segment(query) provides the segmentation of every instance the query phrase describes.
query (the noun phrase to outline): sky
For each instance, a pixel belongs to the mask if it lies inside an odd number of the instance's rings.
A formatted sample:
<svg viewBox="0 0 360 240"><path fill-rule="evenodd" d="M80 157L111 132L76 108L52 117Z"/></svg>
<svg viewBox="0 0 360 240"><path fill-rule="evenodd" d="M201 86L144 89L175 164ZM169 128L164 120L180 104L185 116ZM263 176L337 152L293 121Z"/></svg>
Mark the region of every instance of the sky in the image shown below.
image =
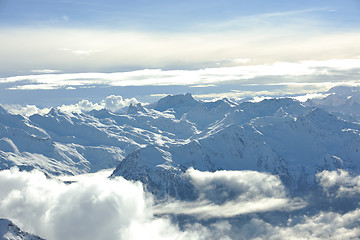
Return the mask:
<svg viewBox="0 0 360 240"><path fill-rule="evenodd" d="M112 1L78 0L74 1L26 0L0 0L0 104L35 104L45 107L64 104L73 104L84 99L98 103L110 95L118 95L127 98L135 98L143 102L152 102L164 95L189 92L201 99L224 97L244 98L258 96L281 96L326 91L335 85L358 85L360 80L360 0L267 1L263 0L247 1L232 0L216 1L211 0L183 1Z"/></svg>

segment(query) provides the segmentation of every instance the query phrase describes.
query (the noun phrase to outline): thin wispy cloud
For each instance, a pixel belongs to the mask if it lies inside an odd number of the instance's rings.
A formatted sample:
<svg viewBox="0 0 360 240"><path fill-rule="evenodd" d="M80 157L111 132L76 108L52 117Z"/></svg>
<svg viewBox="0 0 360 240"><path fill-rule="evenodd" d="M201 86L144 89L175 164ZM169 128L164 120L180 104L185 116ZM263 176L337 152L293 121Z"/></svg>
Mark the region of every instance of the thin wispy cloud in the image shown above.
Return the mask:
<svg viewBox="0 0 360 240"><path fill-rule="evenodd" d="M313 8L309 9L305 9L299 10L287 11L279 12L267 13L259 15L256 16L263 17L271 17L288 16L294 16L301 15L307 13L318 12L322 12L329 11L329 8Z"/></svg>
<svg viewBox="0 0 360 240"><path fill-rule="evenodd" d="M331 9L327 8L310 8L306 9L283 11L266 12L255 14L246 15L235 17L227 21L220 22L214 22L212 26L206 26L205 24L201 27L206 27L214 29L219 31L223 30L227 30L239 28L249 30L255 27L261 27L261 25L265 25L268 27L275 28L276 24L280 28L291 25L294 27L302 27L299 25L303 24L302 28L308 26L311 21L315 22L315 21L310 14L327 12ZM288 31L288 33L293 33L293 31ZM284 34L287 32L283 32ZM281 33L281 31L278 32Z"/></svg>

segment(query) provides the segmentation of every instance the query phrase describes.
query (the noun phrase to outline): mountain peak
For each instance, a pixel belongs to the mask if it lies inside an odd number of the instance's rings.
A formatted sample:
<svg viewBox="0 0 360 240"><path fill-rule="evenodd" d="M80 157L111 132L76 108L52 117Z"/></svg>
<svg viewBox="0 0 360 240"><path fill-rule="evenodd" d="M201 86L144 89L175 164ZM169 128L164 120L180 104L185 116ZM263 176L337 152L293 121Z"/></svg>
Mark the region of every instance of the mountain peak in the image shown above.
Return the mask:
<svg viewBox="0 0 360 240"><path fill-rule="evenodd" d="M158 110L162 111L166 110L170 108L175 108L181 106L185 106L183 105L189 106L194 105L198 103L198 101L194 99L192 95L189 93L185 93L187 94L169 95L159 100L156 105L155 109Z"/></svg>
<svg viewBox="0 0 360 240"><path fill-rule="evenodd" d="M141 112L146 113L147 111L142 105L141 103L138 103L135 105L131 103L128 108L127 114L135 114L139 112Z"/></svg>
<svg viewBox="0 0 360 240"><path fill-rule="evenodd" d="M183 115L194 109L201 104L201 102L197 100L194 99L190 93L186 93L188 94L169 95L161 99L156 103L154 108L155 110L163 112L164 111L171 110L175 117L180 119Z"/></svg>
<svg viewBox="0 0 360 240"><path fill-rule="evenodd" d="M223 98L215 101L204 102L204 106L206 106L206 108L210 110L213 109L220 107L226 108L230 108L235 107L238 105L237 103L232 101L231 99L227 98Z"/></svg>
<svg viewBox="0 0 360 240"><path fill-rule="evenodd" d="M48 113L47 115L58 116L59 114L59 109L55 108L57 107L52 107Z"/></svg>

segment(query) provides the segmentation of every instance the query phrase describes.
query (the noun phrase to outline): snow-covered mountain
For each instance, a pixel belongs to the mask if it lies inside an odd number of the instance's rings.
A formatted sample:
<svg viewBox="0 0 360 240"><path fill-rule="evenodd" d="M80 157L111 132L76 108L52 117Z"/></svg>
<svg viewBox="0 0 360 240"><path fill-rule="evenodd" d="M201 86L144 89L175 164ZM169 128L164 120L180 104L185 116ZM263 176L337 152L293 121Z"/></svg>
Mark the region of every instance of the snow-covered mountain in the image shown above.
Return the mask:
<svg viewBox="0 0 360 240"><path fill-rule="evenodd" d="M350 119L352 120L360 118L360 87L337 86L332 88L327 92L325 94L326 97L317 99L309 99L305 104L312 106L319 107L324 109L330 112L339 113L346 115ZM349 117L354 117L350 118Z"/></svg>
<svg viewBox="0 0 360 240"><path fill-rule="evenodd" d="M236 105L223 101L212 103L215 107L211 108L205 107L210 103L202 103L196 102L196 110L186 107L177 107L182 110L178 118L189 120L191 118L196 126L202 125L200 133L195 134L185 143L162 146L149 146L140 149L129 155L122 161L114 172L112 176L123 176L128 179L139 180L147 184L149 190L160 196L168 195L187 199L196 197L189 181L183 173L190 167L204 171L229 170L253 170L267 172L280 176L284 183L295 192L301 193L304 188L314 185L316 173L323 170L349 169L355 172L359 172L360 147L359 124L346 121L317 108L306 107L296 100L284 98L285 99L271 99L256 103L243 103ZM205 128L200 119L209 116L215 120ZM188 192L178 187L179 182ZM193 117L197 113L202 117ZM176 108L171 110L176 112Z"/></svg>
<svg viewBox="0 0 360 240"><path fill-rule="evenodd" d="M0 169L5 169L16 165L21 169L28 170L35 168L39 169L51 175L66 174L76 174L90 172L95 172L102 169L115 167L125 156L138 148L153 144L160 145L172 142L180 142L189 137L197 131L193 123L183 120L177 120L171 115L148 109L148 113L140 114L127 114L119 115L106 110L94 111L86 114L68 113L62 112L54 108L47 115L33 115L29 117L11 114L0 107Z"/></svg>
<svg viewBox="0 0 360 240"><path fill-rule="evenodd" d="M16 166L27 171L36 167L49 175L69 174L73 175L81 173L94 172L106 168L116 168L112 176L122 176L131 180L139 180L146 184L150 191L161 197L169 195L177 198L192 199L199 196L185 173L187 169L192 167L201 171L232 170L253 170L271 173L280 177L290 191L301 193L302 189L313 185L316 181L315 174L323 170L345 169L356 173L360 173L360 125L349 118L342 118L323 109L315 107L308 102L304 104L291 98L268 99L258 102L236 102L226 98L219 100L207 102L194 99L189 93L165 97L152 104L143 106L139 104L129 106L126 113L115 113L104 109L83 113L66 113L54 108L46 115L33 115L29 117L11 114L0 107L0 168L4 169Z"/></svg>
<svg viewBox="0 0 360 240"><path fill-rule="evenodd" d="M14 221L26 230L51 239L108 239L141 239L145 238L160 239L237 239L242 236L247 239L285 239L306 238L327 239L332 235L334 240L349 236L359 238L360 160L360 124L357 117L339 109L329 109L326 104L303 103L291 98L281 98L267 99L260 102L239 102L229 99L223 99L206 102L194 99L189 93L165 97L154 103L147 105L135 103L117 112L98 109L86 112L64 112L54 108L44 115L23 116L10 114L7 110L0 108L0 170L0 215ZM8 220L0 220L0 232L4 239L39 239L22 231ZM35 168L40 171L24 172Z"/></svg>
<svg viewBox="0 0 360 240"><path fill-rule="evenodd" d="M0 240L42 240L43 238L30 234L21 230L20 228L10 221L6 219L0 219Z"/></svg>

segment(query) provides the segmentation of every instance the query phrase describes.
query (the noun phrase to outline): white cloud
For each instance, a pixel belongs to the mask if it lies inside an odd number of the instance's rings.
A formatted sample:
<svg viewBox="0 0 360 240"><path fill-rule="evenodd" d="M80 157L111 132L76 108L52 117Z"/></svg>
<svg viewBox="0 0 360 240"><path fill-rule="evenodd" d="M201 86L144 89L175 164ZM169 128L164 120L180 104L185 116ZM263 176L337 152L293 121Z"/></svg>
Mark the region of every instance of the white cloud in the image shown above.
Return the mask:
<svg viewBox="0 0 360 240"><path fill-rule="evenodd" d="M352 197L355 195L360 195L360 176L355 176L350 174L346 171L339 169L341 170L335 171L323 171L317 174L316 176L318 180L320 185L327 194L332 196L341 197Z"/></svg>
<svg viewBox="0 0 360 240"><path fill-rule="evenodd" d="M252 100L249 101L251 102L255 102L253 103L260 102L266 99L270 99L270 97L265 97L263 96L259 97L255 96Z"/></svg>
<svg viewBox="0 0 360 240"><path fill-rule="evenodd" d="M61 111L68 112L74 112L79 113L85 111L83 112L88 112L94 110L100 110L104 108L104 106L100 104L96 103L93 103L87 100L82 100L77 103L78 104L68 105L63 105L57 108L61 110Z"/></svg>
<svg viewBox="0 0 360 240"><path fill-rule="evenodd" d="M68 90L76 90L76 88L70 86L65 88Z"/></svg>
<svg viewBox="0 0 360 240"><path fill-rule="evenodd" d="M211 84L202 84L198 85L193 85L189 87L196 88L203 88L210 87L214 87L217 85Z"/></svg>
<svg viewBox="0 0 360 240"><path fill-rule="evenodd" d="M302 15L305 13L317 12L321 12L328 11L328 8L313 8L309 9L306 9L290 11L276 12L264 14L258 15L255 16L268 17L276 17L291 16Z"/></svg>
<svg viewBox="0 0 360 240"><path fill-rule="evenodd" d="M201 172L193 169L189 169L186 174L190 177L193 184L200 193L200 199L193 202L184 202L176 201L156 206L155 213L160 214L182 214L194 216L199 219L220 218L228 218L246 214L273 211L290 211L302 208L307 205L299 199L288 199L285 193L285 189L282 183L278 177L269 174L252 171L218 171L213 173L209 172Z"/></svg>
<svg viewBox="0 0 360 240"><path fill-rule="evenodd" d="M284 91L282 89L280 93L277 89L277 91L235 91L216 93L198 94L194 94L193 96L200 99L212 99L216 98L219 99L227 97L238 99L240 99L244 97L265 96L274 96L279 95L284 93Z"/></svg>
<svg viewBox="0 0 360 240"><path fill-rule="evenodd" d="M36 73L46 74L53 73L58 73L62 71L59 70L45 69L41 69L37 70L31 70L31 72Z"/></svg>
<svg viewBox="0 0 360 240"><path fill-rule="evenodd" d="M301 102L304 102L310 99L322 99L328 96L330 94L316 93L310 93L312 94L308 94L300 96L295 97L293 98Z"/></svg>
<svg viewBox="0 0 360 240"><path fill-rule="evenodd" d="M161 98L165 97L169 95L172 95L170 94L163 93L161 94L152 94L149 96L153 97L157 97Z"/></svg>
<svg viewBox="0 0 360 240"><path fill-rule="evenodd" d="M30 116L36 114L43 115L47 114L50 110L49 108L38 108L37 106L33 105L19 106L21 105L0 105L10 113L13 114L17 114L25 116Z"/></svg>
<svg viewBox="0 0 360 240"><path fill-rule="evenodd" d="M0 210L2 217L10 218L26 229L41 235L49 239L117 239L122 229L128 227L134 219L142 219L144 209L147 203L145 202L141 185L131 183L119 178L113 181L109 181L103 178L96 178L70 185L66 185L55 180L47 179L44 174L37 172L20 172L15 169L0 171L0 177L2 184L7 187L1 187L0 198Z"/></svg>
<svg viewBox="0 0 360 240"><path fill-rule="evenodd" d="M4 78L0 78L0 83L11 83L16 85L9 89L27 90L67 88L79 88L99 85L118 86L144 86L185 85L195 87L213 86L231 82L251 86L265 86L272 85L287 86L283 92L296 93L300 90L303 92L309 91L309 88L313 88L313 91L326 90L331 87L342 84L359 84L360 79L344 79L340 78L331 82L323 80L328 77L340 74L346 74L351 71L358 72L358 67L360 64L360 58L358 59L338 59L322 61L281 62L265 65L256 65L229 67L209 68L197 70L171 70L149 69L126 72L102 73L84 73L62 74L48 74L17 76ZM307 82L302 79L312 78L311 82ZM275 91L279 91L279 89L274 89L270 94ZM293 81L288 81L290 77ZM360 76L354 75L357 78Z"/></svg>
<svg viewBox="0 0 360 240"><path fill-rule="evenodd" d="M29 172L20 172L16 169L0 171L0 217L9 218L23 229L49 239L59 240L66 239L86 240L97 239L127 239L131 240L142 239L219 239L219 234L215 230L221 230L221 225L215 227L213 231L199 225L188 226L182 232L177 226L172 224L167 218L153 218L151 211L152 201L150 196L144 194L142 184L127 181L120 177L112 180L96 175L92 177L82 178L77 182L68 185L53 179L49 179L43 174L37 171Z"/></svg>
<svg viewBox="0 0 360 240"><path fill-rule="evenodd" d="M253 198L258 196L267 197L285 197L285 189L279 177L266 173L262 173L254 171L225 171L227 170L212 172L203 172L193 169L189 169L186 174L190 176L193 185L202 192L205 193L208 198L212 199L214 198L219 199L219 197L225 197L225 199L229 199L229 195L230 193L234 195L234 197L240 196L246 199ZM229 192L229 193L224 193L224 186ZM221 194L225 194L225 196L221 196ZM216 191L220 189L220 192Z"/></svg>
<svg viewBox="0 0 360 240"><path fill-rule="evenodd" d="M238 236L240 235L245 239L358 239L360 236L360 209L358 209L343 214L332 212L321 212L312 216L306 216L298 222L300 220L294 217L297 223L292 223L292 218L289 219L288 226L279 226L273 225L262 220L261 219L253 218L245 224L244 224L237 229L234 236Z"/></svg>
<svg viewBox="0 0 360 240"><path fill-rule="evenodd" d="M76 49L74 50L66 48L61 48L60 50L62 51L69 52L76 55L81 56L89 56L94 53L99 52L99 50L95 49Z"/></svg>
<svg viewBox="0 0 360 240"><path fill-rule="evenodd" d="M208 199L209 205L193 207L200 202L188 202L177 205L179 214L192 210L195 216L204 215L209 210L207 214L221 219L201 224L191 221L180 229L175 222L170 221L166 216L154 217L153 213L158 213L160 205L155 205L150 195L144 191L141 183L128 181L120 177L115 179L106 179L107 174L93 174L76 178L77 182L70 184L65 184L59 180L47 178L44 174L37 171L27 172L21 172L14 168L13 169L0 171L0 217L8 218L25 230L49 239L78 239L126 239L130 240L145 239L189 239L193 240L210 239L236 239L240 236L245 239L355 239L360 237L360 209L355 209L344 213L328 212L309 213L291 214L278 224L276 220L264 220L271 216L280 220L284 215L275 215L280 210L291 210L284 188L278 178L269 174L250 171L221 171L213 173L189 170L187 174L193 179L193 183L204 193L203 199ZM325 173L321 174L327 176L323 186L332 186L337 182L358 184L358 178L350 177L345 173ZM248 214L245 222L239 222L237 218L223 219L233 216L240 211L244 213L258 213L263 210L268 211L276 210L263 219L257 214ZM222 204L217 204L210 200L218 193L221 200L222 197L233 199Z"/></svg>
<svg viewBox="0 0 360 240"><path fill-rule="evenodd" d="M82 100L75 104L65 105L58 106L57 108L65 112L75 112L73 113L89 112L93 110L97 110L106 109L115 112L121 111L123 108L127 107L131 104L136 104L140 102L135 98L124 98L121 96L111 95L102 100L98 103L94 103L86 99ZM30 116L36 114L43 115L47 114L50 110L50 108L40 108L34 105L28 105L24 106L16 105L9 105L3 104L1 105L5 109L12 114L17 114L26 116Z"/></svg>
<svg viewBox="0 0 360 240"><path fill-rule="evenodd" d="M131 104L136 104L140 102L135 98L129 98L131 99L125 98L125 100L122 96L110 95L103 100L98 103L94 103L88 100L82 100L75 104L69 105L63 105L59 107L58 107L61 111L68 112L78 112L76 113L84 112L88 112L93 110L97 110L106 109L115 112L119 111L128 106Z"/></svg>
<svg viewBox="0 0 360 240"><path fill-rule="evenodd" d="M134 98L128 99L124 99L120 96L111 95L107 97L106 98L106 99L101 102L101 105L110 110L111 111L115 112L122 109L123 108L130 105L131 104L135 104L140 103Z"/></svg>
<svg viewBox="0 0 360 240"><path fill-rule="evenodd" d="M71 29L52 29L40 28L36 29L16 28L3 28L0 33L2 37L0 41L0 61L8 63L0 68L1 72L11 72L11 76L20 71L28 72L34 69L59 69L65 72L92 72L115 71L120 67L136 69L155 68L183 68L192 68L214 67L224 59L228 59L227 66L237 66L251 63L259 65L277 62L297 62L312 59L318 60L327 59L352 59L360 55L358 44L360 37L359 32L341 32L319 31L315 24L301 25L304 31L299 31L299 25L284 24L280 28L276 23L273 27L258 25L254 28L246 23L235 31L208 32L203 31L174 33L170 35L165 32L137 32ZM248 63L247 59L252 59Z"/></svg>

